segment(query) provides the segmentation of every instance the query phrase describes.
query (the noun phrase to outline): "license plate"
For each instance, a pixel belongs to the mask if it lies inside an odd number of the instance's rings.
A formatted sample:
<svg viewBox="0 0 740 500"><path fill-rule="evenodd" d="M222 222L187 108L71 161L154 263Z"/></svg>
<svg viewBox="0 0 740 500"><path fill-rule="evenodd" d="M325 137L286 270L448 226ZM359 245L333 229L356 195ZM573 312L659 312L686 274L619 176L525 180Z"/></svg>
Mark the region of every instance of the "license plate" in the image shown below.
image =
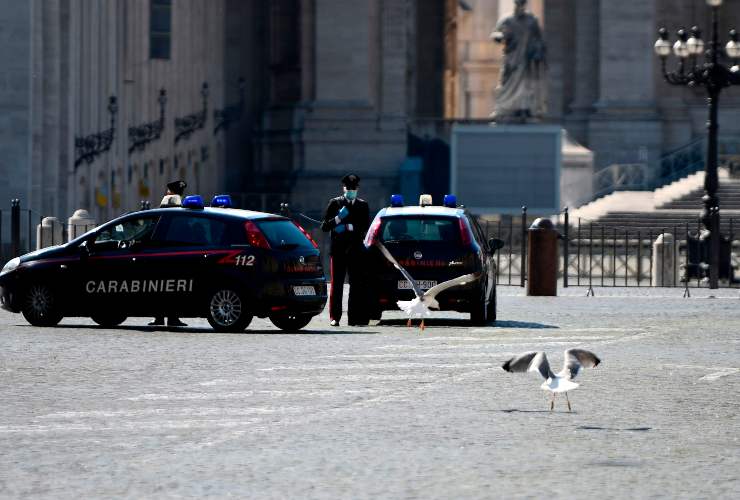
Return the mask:
<svg viewBox="0 0 740 500"><path fill-rule="evenodd" d="M312 286L293 286L293 291L296 296L315 296L316 294L315 288Z"/></svg>
<svg viewBox="0 0 740 500"><path fill-rule="evenodd" d="M437 285L437 281L431 280L421 280L416 282L422 290L428 290ZM406 280L398 280L398 290L408 290L413 288L410 282Z"/></svg>

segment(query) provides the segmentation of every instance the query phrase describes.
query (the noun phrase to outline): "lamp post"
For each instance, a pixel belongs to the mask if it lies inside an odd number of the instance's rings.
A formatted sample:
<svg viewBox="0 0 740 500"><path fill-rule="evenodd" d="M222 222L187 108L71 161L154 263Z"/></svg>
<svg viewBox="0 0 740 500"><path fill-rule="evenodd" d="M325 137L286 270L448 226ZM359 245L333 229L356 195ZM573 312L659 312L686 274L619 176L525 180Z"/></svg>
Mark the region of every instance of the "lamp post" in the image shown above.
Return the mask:
<svg viewBox="0 0 740 500"><path fill-rule="evenodd" d="M740 84L740 74L737 66L730 67L722 61L718 30L718 11L724 0L705 0L711 11L711 37L706 52L700 29L695 26L688 32L683 28L678 30L676 42L671 46L666 28L659 28L659 37L654 46L656 54L660 57L663 75L668 84L692 87L702 86L706 88L709 112L707 154L705 168L704 194L702 201L704 206L701 218L709 244L709 284L712 289L718 289L720 244L719 201L717 196L718 182L718 104L720 92L727 87ZM730 41L724 46L724 52L728 58L734 61L740 58L740 45L738 41L738 34L733 28L729 35ZM670 72L666 68L667 59L672 50L679 61L678 69ZM698 63L698 58L704 53L704 63Z"/></svg>

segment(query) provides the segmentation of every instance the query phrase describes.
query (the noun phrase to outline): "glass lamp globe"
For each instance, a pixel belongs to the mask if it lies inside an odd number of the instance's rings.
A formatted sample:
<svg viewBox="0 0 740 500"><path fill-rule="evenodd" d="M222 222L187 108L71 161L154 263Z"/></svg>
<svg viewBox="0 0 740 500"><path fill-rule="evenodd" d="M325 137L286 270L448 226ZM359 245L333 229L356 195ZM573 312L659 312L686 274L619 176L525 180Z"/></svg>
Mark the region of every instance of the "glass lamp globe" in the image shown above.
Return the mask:
<svg viewBox="0 0 740 500"><path fill-rule="evenodd" d="M707 4L711 7L718 7L722 5L723 1L724 0L706 0Z"/></svg>
<svg viewBox="0 0 740 500"><path fill-rule="evenodd" d="M671 51L671 45L669 41L662 38L659 38L654 45L654 49L656 54L661 57L666 57L670 55Z"/></svg>
<svg viewBox="0 0 740 500"><path fill-rule="evenodd" d="M740 43L731 39L725 46L725 50L728 56L733 59L737 59L740 58Z"/></svg>
<svg viewBox="0 0 740 500"><path fill-rule="evenodd" d="M702 39L693 36L688 39L686 43L688 51L689 51L690 55L695 56L701 55L704 51L704 43Z"/></svg>
<svg viewBox="0 0 740 500"><path fill-rule="evenodd" d="M689 56L689 49L687 43L681 40L677 40L673 46L673 51L676 56L683 59Z"/></svg>

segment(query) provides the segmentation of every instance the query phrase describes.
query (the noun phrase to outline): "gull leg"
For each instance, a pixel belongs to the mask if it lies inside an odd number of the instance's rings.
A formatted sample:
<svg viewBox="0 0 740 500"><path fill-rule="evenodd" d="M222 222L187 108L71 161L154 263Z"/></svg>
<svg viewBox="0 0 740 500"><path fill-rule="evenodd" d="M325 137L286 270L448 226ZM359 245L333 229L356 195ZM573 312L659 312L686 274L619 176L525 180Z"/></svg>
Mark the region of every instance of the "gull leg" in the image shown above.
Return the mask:
<svg viewBox="0 0 740 500"><path fill-rule="evenodd" d="M552 412L554 409L555 397L555 393L552 393L551 399L550 402L550 411Z"/></svg>
<svg viewBox="0 0 740 500"><path fill-rule="evenodd" d="M568 397L567 392L565 392L567 404L569 412L571 412L572 411L570 402Z"/></svg>
<svg viewBox="0 0 740 500"><path fill-rule="evenodd" d="M407 321L407 325L405 326L410 327L412 326L412 321L410 317Z"/></svg>
<svg viewBox="0 0 740 500"><path fill-rule="evenodd" d="M424 319L422 318L420 326L421 331L422 331L426 328L425 327Z"/></svg>

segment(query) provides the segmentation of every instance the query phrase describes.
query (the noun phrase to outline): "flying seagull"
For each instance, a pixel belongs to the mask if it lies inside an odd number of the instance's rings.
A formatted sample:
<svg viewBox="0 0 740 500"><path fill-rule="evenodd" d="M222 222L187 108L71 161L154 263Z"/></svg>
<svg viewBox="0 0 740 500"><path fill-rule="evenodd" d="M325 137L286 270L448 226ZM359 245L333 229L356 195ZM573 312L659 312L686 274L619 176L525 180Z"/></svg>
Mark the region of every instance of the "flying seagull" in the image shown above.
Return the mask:
<svg viewBox="0 0 740 500"><path fill-rule="evenodd" d="M550 405L550 410L554 410L554 401L556 393L565 393L569 411L571 411L571 405L566 393L580 385L572 380L585 368L596 368L602 361L592 352L581 349L569 349L564 352L564 367L558 374L554 374L551 369L545 353L535 351L523 353L508 360L501 366L505 370L512 373L521 372L537 371L545 380L540 387L544 390L549 390L552 394Z"/></svg>
<svg viewBox="0 0 740 500"><path fill-rule="evenodd" d="M387 249L381 242L375 242L384 257L394 265L410 283L416 297L410 301L398 301L397 304L409 317L407 326L411 326L412 317L422 319L420 326L421 330L425 329L424 318L431 315L431 310L439 310L439 304L436 297L439 293L451 287L464 285L478 279L476 275L472 274L468 274L440 283L426 291L423 291L418 284L403 266L401 266Z"/></svg>

